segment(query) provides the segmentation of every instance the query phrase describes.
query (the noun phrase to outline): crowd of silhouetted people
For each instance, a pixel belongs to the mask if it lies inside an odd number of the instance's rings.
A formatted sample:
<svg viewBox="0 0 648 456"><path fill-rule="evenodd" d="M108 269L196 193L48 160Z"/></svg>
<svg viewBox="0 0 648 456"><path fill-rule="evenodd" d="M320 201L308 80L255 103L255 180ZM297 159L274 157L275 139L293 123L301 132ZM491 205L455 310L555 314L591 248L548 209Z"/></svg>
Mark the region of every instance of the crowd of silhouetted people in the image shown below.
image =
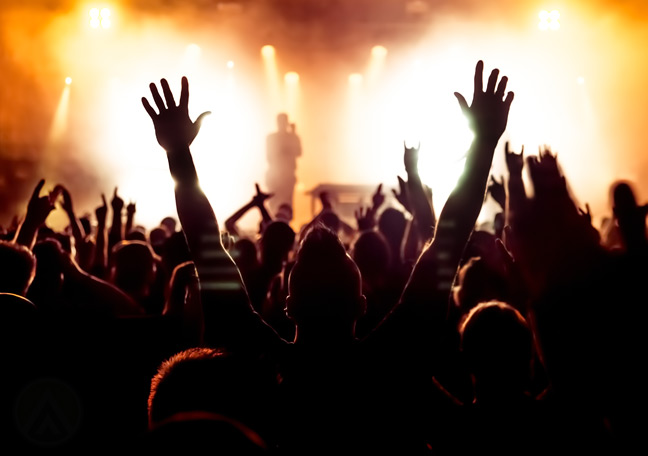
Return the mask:
<svg viewBox="0 0 648 456"><path fill-rule="evenodd" d="M218 221L200 186L190 149L203 115L192 121L189 112L189 82L183 77L177 103L166 80L150 85L151 96L141 100L154 125L151 134L165 150L174 184L178 220L169 216L151 230L138 225L136 204L125 204L117 189L89 216L79 217L65 183L37 182L23 213L0 231L0 334L2 346L2 446L28 452L172 451L178 454L500 454L635 454L645 445L645 324L647 262L646 207L636 202L631 182L612 183L610 215L594 227L589 209L578 207L555 155L549 149L528 157L504 147L508 173L499 181L490 175L493 157L507 124L513 93L506 91L507 78L494 69L485 82L481 60L474 71L474 93L470 103L459 93L454 94L475 135L461 176L443 208L433 208L431 191L418 174L418 148L404 147L404 178L399 177L391 205L379 184L368 207L358 207L355 227L340 218L329 194L320 194L322 210L305 226L293 227L292 205L264 192L258 184L249 202L224 222ZM246 236L236 224L247 211L260 212L258 235ZM500 209L489 226L475 227L486 197L495 199ZM54 209L66 211L70 225L60 233L44 223ZM213 179L228 171L216 168Z"/></svg>

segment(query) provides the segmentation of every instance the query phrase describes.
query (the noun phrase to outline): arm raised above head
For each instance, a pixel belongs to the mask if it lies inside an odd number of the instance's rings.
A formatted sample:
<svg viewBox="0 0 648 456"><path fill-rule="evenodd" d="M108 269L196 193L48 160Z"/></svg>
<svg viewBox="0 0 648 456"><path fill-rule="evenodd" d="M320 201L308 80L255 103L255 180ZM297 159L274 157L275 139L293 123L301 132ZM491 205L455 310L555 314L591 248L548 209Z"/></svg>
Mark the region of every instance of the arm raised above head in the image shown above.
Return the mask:
<svg viewBox="0 0 648 456"><path fill-rule="evenodd" d="M154 109L146 98L142 98L143 107L152 119L158 143L166 150L171 175L176 182L175 193L178 216L200 279L201 293L205 316L205 337L207 343L237 344L247 337L255 338L276 335L252 309L240 273L222 243L219 225L210 203L200 186L195 166L189 148L199 131L202 120L209 112L203 112L194 122L190 119L188 111L189 87L187 78L183 76L179 103L176 104L168 83L164 78L160 82L164 96L163 100L155 84L150 84L151 94L158 111Z"/></svg>
<svg viewBox="0 0 648 456"><path fill-rule="evenodd" d="M475 136L467 155L464 171L441 211L436 228L433 241L426 247L416 263L402 296L400 305L396 307L394 313L401 314L405 312L409 315L411 310L420 317L416 320L429 328L430 321L437 326L445 320L449 295L466 245L474 227L484 199L489 174L495 148L506 127L513 93L505 94L508 79L503 76L497 85L499 70L492 70L485 91L483 87L483 61L478 61L475 71L473 100L470 107L461 93L454 93L464 114L469 120Z"/></svg>

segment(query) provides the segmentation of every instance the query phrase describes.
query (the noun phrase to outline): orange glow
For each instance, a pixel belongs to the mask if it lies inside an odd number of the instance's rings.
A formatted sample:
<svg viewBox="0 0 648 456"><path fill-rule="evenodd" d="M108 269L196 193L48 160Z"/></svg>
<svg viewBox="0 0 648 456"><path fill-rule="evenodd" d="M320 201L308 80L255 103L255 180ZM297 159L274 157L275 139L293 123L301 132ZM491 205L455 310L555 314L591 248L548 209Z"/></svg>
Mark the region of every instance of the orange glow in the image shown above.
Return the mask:
<svg viewBox="0 0 648 456"><path fill-rule="evenodd" d="M570 2L521 3L504 12L490 2L471 2L473 10L451 6L434 17L427 32L421 31L409 41L377 42L376 37L363 35L347 47L331 49L303 30L309 40L284 47L288 36L249 35L252 29L215 28L211 17L180 1L164 13L132 7L131 2L80 2L77 7L52 9L25 2L2 2L0 9L1 50L12 58L0 60L0 69L8 87L14 87L0 118L0 133L20 144L34 142L32 150L43 151L57 113L64 79L74 74L63 136L67 145L59 153L74 154L81 168L95 171L91 195L119 186L125 197L137 200L142 224L174 212L172 189L168 190L168 168L139 99L149 95L148 84L166 77L175 93L182 75L189 76L191 90L190 113L193 119L204 110L212 110L193 146L218 217L226 217L250 197L254 181L265 181L265 136L273 130L276 113L286 111L297 125L304 152L297 171L301 188L308 190L323 182L396 184L396 174L403 174L402 142L421 143L420 171L426 183L433 187L437 206L457 175L471 137L452 93L458 91L471 99L474 63L483 58L487 69L498 68L510 78L509 89L516 91L505 139L532 152L541 144L549 144L560 153L560 161L577 195L590 203L594 215L607 212L607 184L617 177L638 182L638 194L648 195L648 161L644 152L648 67L644 43L648 42L648 15L634 2L607 2L605 10L599 3L577 0ZM497 151L492 171L498 176L505 172L502 150ZM94 199L89 203L79 200L80 210L100 202ZM540 19L545 18L547 33L538 32ZM309 216L306 196L306 213L296 214L299 221ZM109 30L102 29L103 18L112 21ZM559 23L559 31L552 33L551 22ZM236 63L232 72L227 69L229 59ZM110 8L110 16L101 15L104 7ZM36 91L36 102L28 96Z"/></svg>
<svg viewBox="0 0 648 456"><path fill-rule="evenodd" d="M261 48L261 53L264 58L270 58L274 57L275 53L275 48L270 45L266 45Z"/></svg>

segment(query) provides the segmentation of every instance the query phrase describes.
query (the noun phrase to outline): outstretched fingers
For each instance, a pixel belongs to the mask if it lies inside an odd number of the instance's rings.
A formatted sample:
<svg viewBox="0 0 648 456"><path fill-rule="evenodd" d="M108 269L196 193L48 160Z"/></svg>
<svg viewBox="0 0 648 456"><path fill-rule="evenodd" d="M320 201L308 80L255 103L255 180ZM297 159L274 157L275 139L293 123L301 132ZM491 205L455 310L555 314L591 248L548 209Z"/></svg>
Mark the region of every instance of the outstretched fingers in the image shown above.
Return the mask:
<svg viewBox="0 0 648 456"><path fill-rule="evenodd" d="M167 107L170 108L176 107L174 98L170 88L167 80L163 78L160 82L161 84L164 95L166 102Z"/></svg>
<svg viewBox="0 0 648 456"><path fill-rule="evenodd" d="M474 82L474 94L478 93L483 91L483 72L484 64L482 60L479 60L476 65L475 71ZM454 94L457 96L457 93Z"/></svg>
<svg viewBox="0 0 648 456"><path fill-rule="evenodd" d="M142 103L145 109L149 116L153 119L158 115L154 109L153 109L148 100L144 97L142 97Z"/></svg>
<svg viewBox="0 0 648 456"><path fill-rule="evenodd" d="M457 99L461 109L464 115L469 115L470 111L468 104L465 98L458 92L454 92L454 94Z"/></svg>
<svg viewBox="0 0 648 456"><path fill-rule="evenodd" d="M206 111L201 114L198 117L194 123L199 129L201 125L203 120L206 116L211 114L211 111Z"/></svg>
<svg viewBox="0 0 648 456"><path fill-rule="evenodd" d="M181 80L181 92L179 104L178 106L181 108L186 109L188 108L189 90L188 80L187 77L183 76Z"/></svg>
<svg viewBox="0 0 648 456"><path fill-rule="evenodd" d="M495 90L496 85L498 77L499 77L499 69L493 69L489 77L486 92L489 93L493 93Z"/></svg>
<svg viewBox="0 0 648 456"><path fill-rule="evenodd" d="M503 98L506 88L508 82L508 78L507 76L503 76L500 81L497 87L496 94L499 98Z"/></svg>
<svg viewBox="0 0 648 456"><path fill-rule="evenodd" d="M166 107L159 93L157 86L153 83L149 85L153 99L160 113L164 111Z"/></svg>

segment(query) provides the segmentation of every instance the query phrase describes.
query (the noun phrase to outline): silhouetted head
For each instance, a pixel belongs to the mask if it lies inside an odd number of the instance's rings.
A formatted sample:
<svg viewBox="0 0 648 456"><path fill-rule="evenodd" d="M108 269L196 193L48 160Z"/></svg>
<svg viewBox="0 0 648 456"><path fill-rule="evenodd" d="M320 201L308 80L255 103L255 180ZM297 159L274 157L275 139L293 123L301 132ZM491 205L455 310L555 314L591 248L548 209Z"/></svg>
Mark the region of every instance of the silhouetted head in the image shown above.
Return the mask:
<svg viewBox="0 0 648 456"><path fill-rule="evenodd" d="M148 403L149 428L153 429L166 423L173 422L208 420L221 421L251 437L246 431L252 430L252 434L263 433L270 425L274 408L272 400L276 393L276 374L263 363L255 359L251 359L228 353L221 349L207 348L193 348L176 354L162 363L152 380Z"/></svg>
<svg viewBox="0 0 648 456"><path fill-rule="evenodd" d="M266 228L260 242L260 256L262 264L273 264L280 263L286 260L293 247L295 239L295 233L287 223L280 221L272 221Z"/></svg>
<svg viewBox="0 0 648 456"><path fill-rule="evenodd" d="M455 304L461 308L462 313L468 312L479 303L494 300L501 300L506 299L507 288L506 283L502 277L490 268L486 262L480 257L471 257L461 268L458 274L458 284L453 290L453 296Z"/></svg>
<svg viewBox="0 0 648 456"><path fill-rule="evenodd" d="M529 378L529 372L532 355L532 335L527 323L520 313L508 304L497 301L493 301L480 304L472 309L460 327L461 341L461 346L470 370L474 377L476 386L482 386L489 390L498 389L506 389L517 392L524 389Z"/></svg>
<svg viewBox="0 0 648 456"><path fill-rule="evenodd" d="M617 216L621 213L622 214L636 209L637 205L634 191L630 182L624 181L616 181L612 186L611 191L614 211Z"/></svg>
<svg viewBox="0 0 648 456"><path fill-rule="evenodd" d="M36 307L33 303L24 297L16 294L0 292L0 353L3 359L3 365L7 360L7 355L10 357L20 353L29 344L34 343L33 337L37 327L36 322L38 314ZM6 371L9 375L16 376L21 374L18 372L12 372L11 369ZM22 364L31 362L31 359L22 359ZM8 367L4 365L5 370Z"/></svg>
<svg viewBox="0 0 648 456"><path fill-rule="evenodd" d="M288 121L288 115L285 113L279 113L276 118L278 131L283 132L287 131L288 129L289 122Z"/></svg>
<svg viewBox="0 0 648 456"><path fill-rule="evenodd" d="M156 267L156 257L149 244L141 241L121 241L113 247L111 259L111 281L122 290L131 293L137 293L152 283L155 277Z"/></svg>
<svg viewBox="0 0 648 456"><path fill-rule="evenodd" d="M309 326L331 327L337 329L349 325L353 328L357 319L364 314L366 301L362 293L362 282L359 269L350 257L336 234L322 226L316 226L309 231L302 242L289 278L289 295L286 302L288 315L295 321L299 331L300 327Z"/></svg>
<svg viewBox="0 0 648 456"><path fill-rule="evenodd" d="M391 260L391 255L389 245L381 233L374 231L364 231L359 236L353 245L352 252L352 257L359 269L364 281L374 282L378 280L383 280L388 271Z"/></svg>
<svg viewBox="0 0 648 456"><path fill-rule="evenodd" d="M49 239L36 243L33 249L33 253L36 258L36 272L35 277L28 291L28 298L34 302L41 310L47 310L53 304L52 300L58 296L62 288L64 279L64 273L63 264L61 260L62 248L57 240Z"/></svg>
<svg viewBox="0 0 648 456"><path fill-rule="evenodd" d="M395 208L386 208L379 217L378 224L379 231L383 234L391 246L400 246L403 238L407 222L403 213Z"/></svg>
<svg viewBox="0 0 648 456"><path fill-rule="evenodd" d="M164 251L164 247L166 242L170 235L170 233L167 228L163 226L159 226L151 230L149 234L149 241L153 249L157 255L162 255Z"/></svg>
<svg viewBox="0 0 648 456"><path fill-rule="evenodd" d="M11 293L22 296L25 296L30 285L33 281L36 269L36 261L34 256L29 249L21 245L16 244L12 242L0 241L0 292Z"/></svg>
<svg viewBox="0 0 648 456"><path fill-rule="evenodd" d="M126 234L125 239L125 240L134 241L139 241L146 242L147 240L146 230L142 227L137 226L139 227L133 227L133 228L130 232Z"/></svg>
<svg viewBox="0 0 648 456"><path fill-rule="evenodd" d="M176 230L177 223L175 219L171 217L166 217L161 221L160 225L166 227L168 231L169 234L173 234Z"/></svg>

